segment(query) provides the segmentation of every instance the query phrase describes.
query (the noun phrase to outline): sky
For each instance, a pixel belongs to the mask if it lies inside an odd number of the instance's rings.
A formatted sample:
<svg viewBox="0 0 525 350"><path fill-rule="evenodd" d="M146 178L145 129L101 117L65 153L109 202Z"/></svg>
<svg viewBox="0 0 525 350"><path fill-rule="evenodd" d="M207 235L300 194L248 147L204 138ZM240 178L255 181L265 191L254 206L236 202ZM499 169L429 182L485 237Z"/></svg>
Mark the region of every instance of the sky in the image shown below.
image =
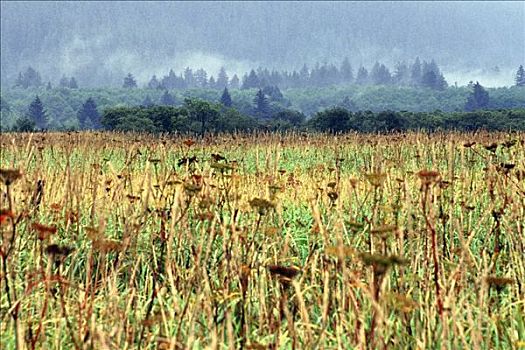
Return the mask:
<svg viewBox="0 0 525 350"><path fill-rule="evenodd" d="M399 61L412 61L418 56L423 60L435 59L450 84L466 85L470 80L478 80L486 86L510 85L517 67L525 62L525 2L423 2L115 2L73 2L1 1L1 86L11 85L18 73L31 66L38 70L45 81L58 82L62 75L75 76L81 86L105 86L120 85L123 75L132 72L142 84L154 74L162 76L172 69L179 73L186 67L206 69L210 75L216 75L222 65L231 74L241 74L259 66L280 70L300 69L304 63L313 66L317 62L340 63L346 56L356 70L361 65L370 68L377 60L392 68Z"/></svg>

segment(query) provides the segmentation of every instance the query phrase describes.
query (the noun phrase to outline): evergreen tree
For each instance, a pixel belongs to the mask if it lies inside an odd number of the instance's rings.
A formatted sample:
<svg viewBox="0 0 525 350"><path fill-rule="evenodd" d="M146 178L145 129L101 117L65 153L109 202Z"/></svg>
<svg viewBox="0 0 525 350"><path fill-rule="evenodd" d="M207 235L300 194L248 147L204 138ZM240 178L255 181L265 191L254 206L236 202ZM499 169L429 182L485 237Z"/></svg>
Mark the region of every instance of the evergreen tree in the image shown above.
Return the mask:
<svg viewBox="0 0 525 350"><path fill-rule="evenodd" d="M69 82L69 88L73 89L77 89L78 88L78 84L75 78L73 77L72 76Z"/></svg>
<svg viewBox="0 0 525 350"><path fill-rule="evenodd" d="M147 95L141 104L141 106L148 108L154 106L154 102L152 100L149 95Z"/></svg>
<svg viewBox="0 0 525 350"><path fill-rule="evenodd" d="M520 65L516 73L515 82L516 82L516 86L525 86L525 71L523 65Z"/></svg>
<svg viewBox="0 0 525 350"><path fill-rule="evenodd" d="M207 73L203 68L199 69L195 72L194 77L196 87L201 88L205 88L208 86L208 82Z"/></svg>
<svg viewBox="0 0 525 350"><path fill-rule="evenodd" d="M232 89L239 89L239 86L240 82L238 77L235 73L230 81L229 87Z"/></svg>
<svg viewBox="0 0 525 350"><path fill-rule="evenodd" d="M160 104L162 105L169 106L174 106L176 105L176 101L174 97L173 97L166 89L160 100Z"/></svg>
<svg viewBox="0 0 525 350"><path fill-rule="evenodd" d="M243 79L243 83L241 89L249 89L256 88L260 87L260 82L259 78L254 70L252 69L245 79Z"/></svg>
<svg viewBox="0 0 525 350"><path fill-rule="evenodd" d="M221 98L221 102L224 106L229 107L233 106L232 105L232 100L228 90L227 87L225 87L222 94Z"/></svg>
<svg viewBox="0 0 525 350"><path fill-rule="evenodd" d="M42 103L39 97L37 95L36 97L29 106L27 114L27 118L34 122L35 126L39 129L42 130L46 128L48 119Z"/></svg>
<svg viewBox="0 0 525 350"><path fill-rule="evenodd" d="M472 85L472 91L469 96L466 103L465 108L466 111L473 111L481 109L488 107L489 101L489 95L487 91L477 82Z"/></svg>
<svg viewBox="0 0 525 350"><path fill-rule="evenodd" d="M17 79L15 81L14 87L22 87L23 89L24 81L22 72L19 72Z"/></svg>
<svg viewBox="0 0 525 350"><path fill-rule="evenodd" d="M305 63L299 72L300 82L300 86L303 87L307 87L309 83L310 77L310 72L307 65Z"/></svg>
<svg viewBox="0 0 525 350"><path fill-rule="evenodd" d="M179 84L178 79L178 78L175 73L171 68L168 74L169 75L162 77L162 82L158 85L160 85L165 89L173 89L177 88Z"/></svg>
<svg viewBox="0 0 525 350"><path fill-rule="evenodd" d="M25 81L26 80L28 88L29 87L39 87L42 85L42 81L39 73L31 67L28 67L24 76Z"/></svg>
<svg viewBox="0 0 525 350"><path fill-rule="evenodd" d="M30 87L38 87L42 86L42 81L39 73L31 67L28 67L26 71L23 73L19 73L18 77L15 83L15 87L21 87L25 89L29 88Z"/></svg>
<svg viewBox="0 0 525 350"><path fill-rule="evenodd" d="M415 61L411 67L411 79L412 85L418 86L421 83L422 71L421 63L418 56Z"/></svg>
<svg viewBox="0 0 525 350"><path fill-rule="evenodd" d="M184 81L187 88L194 88L195 86L195 81L194 76L192 71L193 70L188 67L186 67L184 71Z"/></svg>
<svg viewBox="0 0 525 350"><path fill-rule="evenodd" d="M221 67L217 78L216 85L217 89L222 89L227 87L228 85L228 76L224 67Z"/></svg>
<svg viewBox="0 0 525 350"><path fill-rule="evenodd" d="M277 86L267 86L262 89L262 91L265 95L269 96L270 100L273 101L281 102L284 100L284 96L280 90Z"/></svg>
<svg viewBox="0 0 525 350"><path fill-rule="evenodd" d="M21 132L33 132L35 129L35 122L26 116L21 116L15 121L15 125L13 127L14 131Z"/></svg>
<svg viewBox="0 0 525 350"><path fill-rule="evenodd" d="M377 61L374 65L370 74L370 77L373 83L377 85L386 85L391 83L391 75L387 67L383 64L379 64Z"/></svg>
<svg viewBox="0 0 525 350"><path fill-rule="evenodd" d="M279 72L273 69L270 75L270 83L273 85L278 86L281 84L282 80L282 78Z"/></svg>
<svg viewBox="0 0 525 350"><path fill-rule="evenodd" d="M52 90L52 86L50 82L48 82L46 86L46 90L48 91Z"/></svg>
<svg viewBox="0 0 525 350"><path fill-rule="evenodd" d="M344 83L352 83L354 78L352 68L350 64L349 60L346 56L342 63L340 70L340 74L341 82Z"/></svg>
<svg viewBox="0 0 525 350"><path fill-rule="evenodd" d="M265 95L261 89L259 89L254 99L255 109L256 113L260 116L264 118L266 118L270 116L270 108L268 100Z"/></svg>
<svg viewBox="0 0 525 350"><path fill-rule="evenodd" d="M356 83L362 85L367 84L368 82L368 72L365 68L361 66L358 71L356 79Z"/></svg>
<svg viewBox="0 0 525 350"><path fill-rule="evenodd" d="M208 83L208 87L212 89L214 89L218 86L216 86L215 78L212 76L211 76Z"/></svg>
<svg viewBox="0 0 525 350"><path fill-rule="evenodd" d="M148 83L147 87L150 89L158 89L160 85L160 84L156 76L157 75L153 75L149 82Z"/></svg>
<svg viewBox="0 0 525 350"><path fill-rule="evenodd" d="M77 114L78 119L80 128L83 129L89 128L89 123L93 129L100 129L100 116L97 110L96 102L90 96L81 107Z"/></svg>
<svg viewBox="0 0 525 350"><path fill-rule="evenodd" d="M69 88L69 84L70 80L64 75L63 75L59 82L59 86L62 88Z"/></svg>
<svg viewBox="0 0 525 350"><path fill-rule="evenodd" d="M136 81L134 77L131 73L127 73L129 74L124 78L123 87L124 88L132 89L137 87L137 85Z"/></svg>
<svg viewBox="0 0 525 350"><path fill-rule="evenodd" d="M398 62L396 65L394 74L392 78L393 82L394 83L398 85L408 85L410 81L410 76L409 69L406 63L404 62Z"/></svg>

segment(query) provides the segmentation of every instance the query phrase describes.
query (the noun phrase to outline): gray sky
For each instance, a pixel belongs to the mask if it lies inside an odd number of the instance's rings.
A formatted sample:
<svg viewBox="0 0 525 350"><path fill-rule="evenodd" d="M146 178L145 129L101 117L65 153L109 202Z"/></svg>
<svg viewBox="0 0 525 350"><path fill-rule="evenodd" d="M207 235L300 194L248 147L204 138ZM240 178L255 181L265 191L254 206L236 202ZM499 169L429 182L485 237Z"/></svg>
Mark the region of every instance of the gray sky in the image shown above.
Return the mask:
<svg viewBox="0 0 525 350"><path fill-rule="evenodd" d="M163 75L172 67L178 73L186 66L205 69L214 76L223 64L231 72L243 73L250 68L260 66L279 69L299 69L304 62L312 66L318 61L339 64L347 55L356 70L360 64L370 68L377 59L391 67L398 61L412 61L417 55L426 60L435 59L450 83L464 84L471 79L485 79L488 85L511 84L513 70L525 62L525 2L226 2L1 2L1 64L2 82L12 81L19 71L30 65L40 71L45 80L58 81L63 74L76 76L82 86L120 83L124 73L133 72L142 83L153 74ZM501 69L499 74L494 69L495 65Z"/></svg>

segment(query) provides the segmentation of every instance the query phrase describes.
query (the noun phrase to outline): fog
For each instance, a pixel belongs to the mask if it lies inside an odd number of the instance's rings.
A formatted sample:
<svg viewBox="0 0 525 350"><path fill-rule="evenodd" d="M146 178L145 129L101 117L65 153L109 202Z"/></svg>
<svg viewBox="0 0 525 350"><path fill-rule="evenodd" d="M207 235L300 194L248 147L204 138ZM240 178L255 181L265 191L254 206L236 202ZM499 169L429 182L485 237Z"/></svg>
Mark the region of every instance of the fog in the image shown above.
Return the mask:
<svg viewBox="0 0 525 350"><path fill-rule="evenodd" d="M361 65L371 67L376 60L392 68L397 61L412 61L416 56L428 60L435 59L450 84L463 85L478 80L488 86L510 85L517 67L525 62L525 2L246 2L2 2L1 7L1 86L10 86L19 72L30 66L38 70L45 81L57 82L62 75L75 76L82 86L119 86L125 73L132 72L143 85L153 74L164 75L172 68L178 73L188 66L194 69L203 68L211 75L215 75L223 65L230 75L239 74L260 66L281 70L298 69L305 63L313 65L317 62L340 63L346 55L356 70Z"/></svg>

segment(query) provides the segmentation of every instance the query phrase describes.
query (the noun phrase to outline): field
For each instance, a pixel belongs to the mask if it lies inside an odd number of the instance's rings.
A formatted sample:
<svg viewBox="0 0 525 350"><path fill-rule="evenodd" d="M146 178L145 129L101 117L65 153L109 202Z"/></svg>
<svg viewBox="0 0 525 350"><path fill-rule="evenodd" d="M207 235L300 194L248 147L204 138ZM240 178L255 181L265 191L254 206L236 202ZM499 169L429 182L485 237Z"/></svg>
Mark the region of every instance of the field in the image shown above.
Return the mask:
<svg viewBox="0 0 525 350"><path fill-rule="evenodd" d="M525 349L525 134L485 133L468 134L322 135L291 134L229 135L198 138L111 133L0 134L1 202L0 349L326 349Z"/></svg>

